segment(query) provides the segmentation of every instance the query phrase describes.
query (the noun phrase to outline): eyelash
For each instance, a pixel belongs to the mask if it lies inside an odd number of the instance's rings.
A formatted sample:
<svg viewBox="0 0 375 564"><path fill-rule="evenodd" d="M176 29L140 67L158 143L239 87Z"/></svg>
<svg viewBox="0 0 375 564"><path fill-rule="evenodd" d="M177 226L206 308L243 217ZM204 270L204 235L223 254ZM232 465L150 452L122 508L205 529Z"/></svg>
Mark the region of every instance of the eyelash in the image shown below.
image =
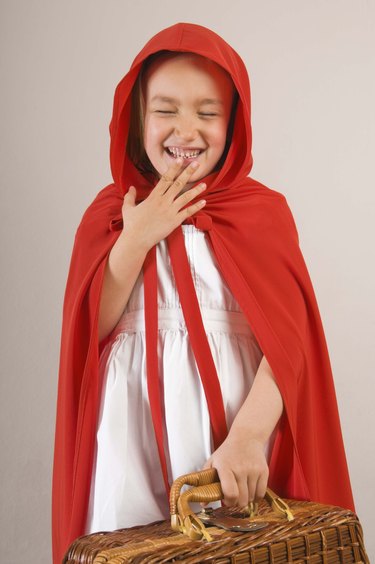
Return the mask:
<svg viewBox="0 0 375 564"><path fill-rule="evenodd" d="M211 113L200 113L199 115L211 117L213 116L217 116L219 114ZM173 114L175 112L169 111L156 110L157 113L169 114Z"/></svg>

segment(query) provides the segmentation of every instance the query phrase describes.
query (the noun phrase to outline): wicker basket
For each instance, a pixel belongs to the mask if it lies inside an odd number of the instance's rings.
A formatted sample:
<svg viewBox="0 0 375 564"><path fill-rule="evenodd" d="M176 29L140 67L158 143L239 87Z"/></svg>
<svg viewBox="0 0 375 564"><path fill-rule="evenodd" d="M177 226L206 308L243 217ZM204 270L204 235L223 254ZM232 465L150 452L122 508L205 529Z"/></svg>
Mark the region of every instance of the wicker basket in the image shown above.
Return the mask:
<svg viewBox="0 0 375 564"><path fill-rule="evenodd" d="M251 516L224 508L216 509L213 514L203 512L196 517L188 503L196 500L211 502L222 498L222 492L216 471L212 469L183 476L175 481L171 490L171 521L160 521L152 524L109 532L96 533L78 538L70 547L63 561L64 564L105 564L186 562L190 564L204 562L246 564L286 563L333 564L369 563L365 550L361 525L355 514L343 508L315 503L292 500L282 501L271 490L267 490L266 499L260 502L259 507L249 506ZM184 484L195 486L181 493ZM212 522L214 526L206 527L205 522Z"/></svg>

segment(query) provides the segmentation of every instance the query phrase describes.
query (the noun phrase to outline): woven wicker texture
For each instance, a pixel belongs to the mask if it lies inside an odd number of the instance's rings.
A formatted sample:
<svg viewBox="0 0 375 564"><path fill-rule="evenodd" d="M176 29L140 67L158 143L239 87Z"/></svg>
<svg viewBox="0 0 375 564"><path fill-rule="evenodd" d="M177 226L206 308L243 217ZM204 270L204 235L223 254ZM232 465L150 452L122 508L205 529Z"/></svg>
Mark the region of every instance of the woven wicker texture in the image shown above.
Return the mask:
<svg viewBox="0 0 375 564"><path fill-rule="evenodd" d="M251 533L243 533L227 531L210 526L209 531L214 540L210 543L205 540L193 541L184 535L172 531L169 521L159 522L153 524L105 533L96 533L79 538L70 546L63 564L106 564L183 562L190 563L210 562L219 564L230 563L243 564L284 563L333 564L368 563L363 541L362 528L355 514L342 508L292 500L287 501L295 517L294 521L287 521L281 517L277 517L263 499L259 505L259 515L252 520L265 520L270 524L267 528ZM222 508L214 512L218 515L234 515L235 511Z"/></svg>

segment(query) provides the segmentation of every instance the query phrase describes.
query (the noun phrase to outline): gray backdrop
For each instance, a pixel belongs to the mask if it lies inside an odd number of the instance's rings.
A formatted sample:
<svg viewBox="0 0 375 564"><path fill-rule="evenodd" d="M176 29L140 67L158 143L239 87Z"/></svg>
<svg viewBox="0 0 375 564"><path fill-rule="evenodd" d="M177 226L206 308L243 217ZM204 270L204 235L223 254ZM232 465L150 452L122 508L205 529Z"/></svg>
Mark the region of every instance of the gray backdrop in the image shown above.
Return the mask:
<svg viewBox="0 0 375 564"><path fill-rule="evenodd" d="M286 195L299 229L301 245L317 295L332 362L346 448L358 513L363 523L370 557L375 557L374 518L374 342L374 172L374 0L308 0L176 1L77 0L1 0L1 122L3 150L1 160L2 315L1 362L1 559L2 563L50 562L50 497L56 393L63 295L75 230L83 212L99 190L111 181L108 154L110 121L114 88L146 41L158 30L182 20L206 25L223 36L239 52L249 69L252 92L252 119L254 135L254 177Z"/></svg>

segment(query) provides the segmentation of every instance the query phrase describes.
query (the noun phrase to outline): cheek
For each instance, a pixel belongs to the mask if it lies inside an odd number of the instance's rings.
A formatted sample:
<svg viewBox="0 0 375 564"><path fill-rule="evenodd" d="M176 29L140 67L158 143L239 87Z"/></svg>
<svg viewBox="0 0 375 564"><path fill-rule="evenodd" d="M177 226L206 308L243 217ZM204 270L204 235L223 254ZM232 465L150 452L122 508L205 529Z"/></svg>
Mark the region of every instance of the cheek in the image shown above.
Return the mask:
<svg viewBox="0 0 375 564"><path fill-rule="evenodd" d="M214 129L211 132L211 141L212 145L213 145L219 149L224 148L226 140L226 136L227 132L226 124L224 122L216 125Z"/></svg>
<svg viewBox="0 0 375 564"><path fill-rule="evenodd" d="M157 137L163 134L167 129L167 124L161 120L156 120L151 118L145 123L145 127L147 122L147 129L150 137L156 138ZM146 132L146 127L145 130Z"/></svg>
<svg viewBox="0 0 375 564"><path fill-rule="evenodd" d="M144 145L146 149L151 149L160 139L163 134L164 130L160 123L146 117L145 121L144 136Z"/></svg>

